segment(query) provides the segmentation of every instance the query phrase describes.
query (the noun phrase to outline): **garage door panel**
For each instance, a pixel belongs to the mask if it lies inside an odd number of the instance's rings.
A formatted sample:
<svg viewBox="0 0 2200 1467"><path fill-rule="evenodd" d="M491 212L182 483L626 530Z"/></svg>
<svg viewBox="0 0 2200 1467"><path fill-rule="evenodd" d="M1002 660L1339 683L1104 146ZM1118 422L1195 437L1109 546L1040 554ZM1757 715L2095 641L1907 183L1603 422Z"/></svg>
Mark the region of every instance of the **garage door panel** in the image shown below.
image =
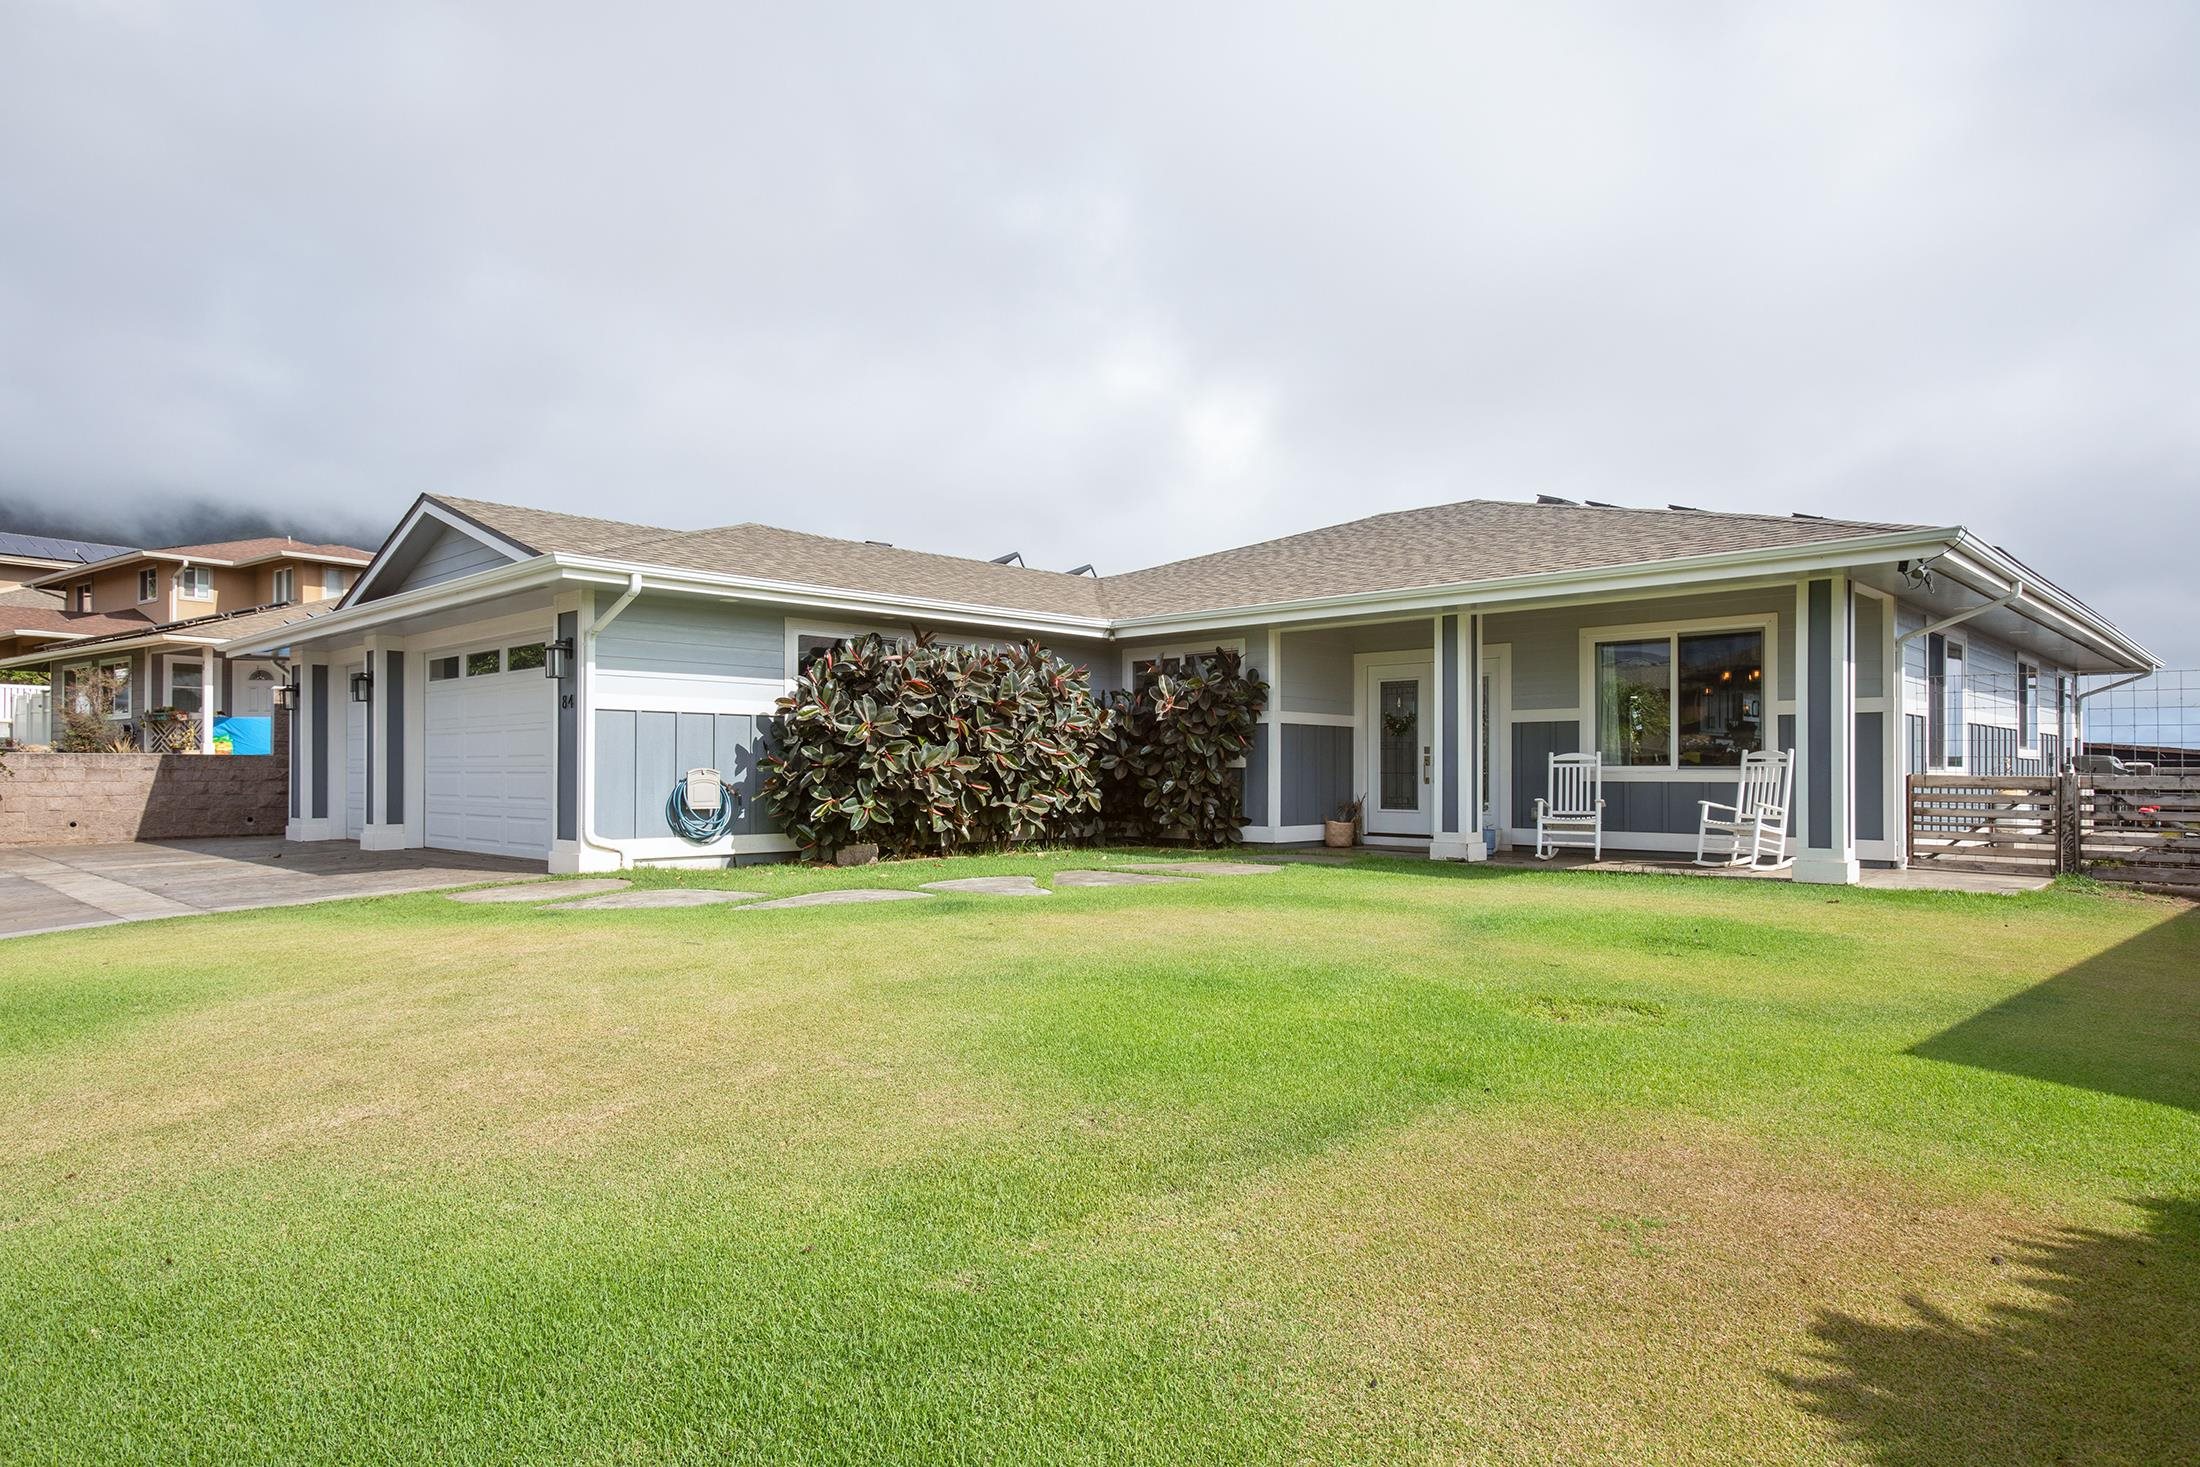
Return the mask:
<svg viewBox="0 0 2200 1467"><path fill-rule="evenodd" d="M554 800L554 732L551 685L535 670L445 680L429 685L425 838L430 846L541 858L549 849Z"/></svg>

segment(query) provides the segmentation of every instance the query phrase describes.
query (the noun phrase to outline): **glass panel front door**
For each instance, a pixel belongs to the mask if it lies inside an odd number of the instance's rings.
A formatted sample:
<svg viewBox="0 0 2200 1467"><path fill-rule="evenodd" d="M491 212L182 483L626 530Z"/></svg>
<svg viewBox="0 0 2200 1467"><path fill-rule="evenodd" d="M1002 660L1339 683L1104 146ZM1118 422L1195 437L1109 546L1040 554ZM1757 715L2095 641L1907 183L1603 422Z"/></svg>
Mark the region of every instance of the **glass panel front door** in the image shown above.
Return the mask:
<svg viewBox="0 0 2200 1467"><path fill-rule="evenodd" d="M1379 781L1380 808L1386 811L1417 811L1420 801L1420 687L1418 679L1393 679L1380 682L1378 747L1380 759Z"/></svg>
<svg viewBox="0 0 2200 1467"><path fill-rule="evenodd" d="M1360 765L1366 830L1369 835L1417 837L1430 835L1433 800L1435 709L1432 693L1433 667L1427 662L1401 661L1367 665L1361 702Z"/></svg>

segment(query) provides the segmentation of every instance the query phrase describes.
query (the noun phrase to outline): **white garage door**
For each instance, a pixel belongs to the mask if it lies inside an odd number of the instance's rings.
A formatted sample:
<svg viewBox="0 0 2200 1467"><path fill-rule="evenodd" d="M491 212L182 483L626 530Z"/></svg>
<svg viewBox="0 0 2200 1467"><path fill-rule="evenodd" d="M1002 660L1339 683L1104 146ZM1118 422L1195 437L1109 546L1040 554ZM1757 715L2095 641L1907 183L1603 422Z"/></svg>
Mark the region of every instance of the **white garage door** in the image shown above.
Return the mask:
<svg viewBox="0 0 2200 1467"><path fill-rule="evenodd" d="M344 832L347 839L358 840L362 834L366 808L366 738L368 705L350 700L350 676L365 671L364 664L354 664L344 669L344 677L335 694L343 699L345 740Z"/></svg>
<svg viewBox="0 0 2200 1467"><path fill-rule="evenodd" d="M542 672L540 643L430 656L426 708L425 844L431 847L546 859L551 840L554 769L553 715L556 687Z"/></svg>

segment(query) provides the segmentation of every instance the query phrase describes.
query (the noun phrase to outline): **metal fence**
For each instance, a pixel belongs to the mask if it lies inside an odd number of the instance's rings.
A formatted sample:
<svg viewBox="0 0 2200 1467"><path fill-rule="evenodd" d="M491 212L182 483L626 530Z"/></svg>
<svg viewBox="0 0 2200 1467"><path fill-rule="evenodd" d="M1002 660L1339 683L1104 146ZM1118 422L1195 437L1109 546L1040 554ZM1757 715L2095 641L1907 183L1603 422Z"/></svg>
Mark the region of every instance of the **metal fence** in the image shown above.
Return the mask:
<svg viewBox="0 0 2200 1467"><path fill-rule="evenodd" d="M2200 770L2200 670L2167 670L2136 680L2085 678L2081 687L2080 726L2085 754L2113 757L2127 764L2149 764L2160 770Z"/></svg>

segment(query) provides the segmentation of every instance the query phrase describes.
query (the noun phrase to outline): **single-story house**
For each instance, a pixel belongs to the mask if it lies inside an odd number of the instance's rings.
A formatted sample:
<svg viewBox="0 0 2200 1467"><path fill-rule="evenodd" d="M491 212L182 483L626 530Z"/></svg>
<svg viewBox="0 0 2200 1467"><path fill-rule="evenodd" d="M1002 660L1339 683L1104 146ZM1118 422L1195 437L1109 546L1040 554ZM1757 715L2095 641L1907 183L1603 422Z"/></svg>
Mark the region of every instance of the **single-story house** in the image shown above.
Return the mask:
<svg viewBox="0 0 2200 1467"><path fill-rule="evenodd" d="M148 748L213 747L218 720L238 720L237 734L262 751L284 669L270 657L241 653L238 640L268 633L334 607L373 557L364 549L267 537L232 542L125 550L40 573L21 588L0 595L0 668L43 672L53 690L56 721L69 705L88 706L97 687L100 715L116 735Z"/></svg>
<svg viewBox="0 0 2200 1467"><path fill-rule="evenodd" d="M1479 500L1392 513L1110 577L1059 572L744 524L686 532L441 496L414 503L336 610L241 647L289 655L298 683L290 836L386 847L440 847L538 857L560 872L749 858L791 849L753 798L724 839L696 847L668 828L663 807L682 771L708 765L754 791L760 727L807 651L868 631L1038 641L1088 670L1097 689L1125 687L1141 665L1230 645L1274 688L1244 775L1247 842L1306 842L1341 803L1364 794L1366 836L1468 861L1531 835L1550 753L1602 752L1608 847L1693 850L1700 798L1731 798L1742 753L1771 745L1796 753L1791 843L1797 880L1854 882L1861 862L1903 862L1902 776L1911 769L2042 770L2056 766L2079 674L2150 670L2153 656L2101 615L1968 529L1788 516Z"/></svg>

